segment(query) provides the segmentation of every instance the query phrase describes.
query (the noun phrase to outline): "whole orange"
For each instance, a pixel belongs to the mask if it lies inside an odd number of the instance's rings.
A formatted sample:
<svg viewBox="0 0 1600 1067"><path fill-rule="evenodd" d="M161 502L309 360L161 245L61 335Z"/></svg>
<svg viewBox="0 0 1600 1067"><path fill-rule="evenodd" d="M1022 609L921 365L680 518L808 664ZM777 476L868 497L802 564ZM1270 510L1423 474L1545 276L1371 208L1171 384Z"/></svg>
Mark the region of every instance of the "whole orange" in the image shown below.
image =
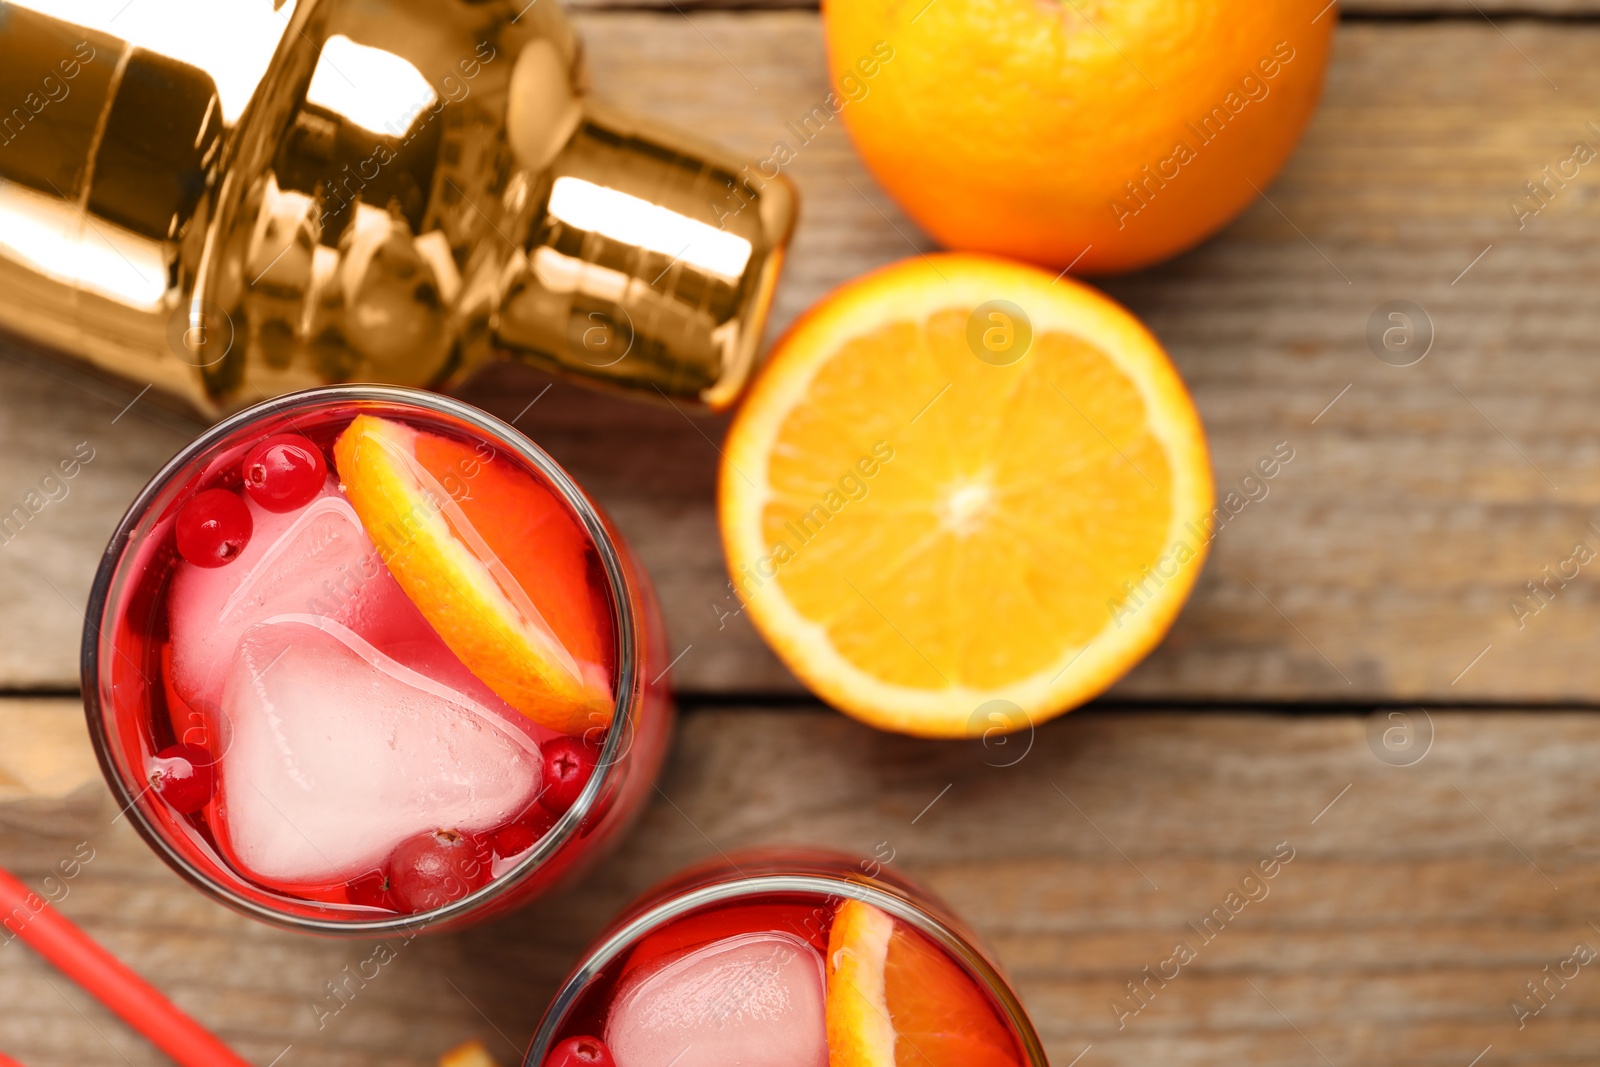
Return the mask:
<svg viewBox="0 0 1600 1067"><path fill-rule="evenodd" d="M1080 273L1111 273L1139 268L1186 250L1225 225L1255 199L1287 159L1314 109L1324 76L1338 9L1324 0L860 0L824 0L823 20L831 74L840 91L843 118L868 168L914 220L946 247L1003 254Z"/></svg>

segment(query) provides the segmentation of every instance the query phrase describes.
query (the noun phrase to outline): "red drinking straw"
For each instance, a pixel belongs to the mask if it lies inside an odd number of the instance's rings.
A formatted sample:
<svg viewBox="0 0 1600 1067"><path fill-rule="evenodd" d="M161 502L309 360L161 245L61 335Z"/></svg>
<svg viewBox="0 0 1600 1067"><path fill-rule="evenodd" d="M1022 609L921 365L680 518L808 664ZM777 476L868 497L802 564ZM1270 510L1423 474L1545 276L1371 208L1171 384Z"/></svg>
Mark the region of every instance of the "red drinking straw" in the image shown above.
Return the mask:
<svg viewBox="0 0 1600 1067"><path fill-rule="evenodd" d="M247 1063L92 939L6 870L0 868L0 913L4 926L109 1008L182 1067L250 1067ZM16 1067L14 1062L0 1054L0 1067Z"/></svg>

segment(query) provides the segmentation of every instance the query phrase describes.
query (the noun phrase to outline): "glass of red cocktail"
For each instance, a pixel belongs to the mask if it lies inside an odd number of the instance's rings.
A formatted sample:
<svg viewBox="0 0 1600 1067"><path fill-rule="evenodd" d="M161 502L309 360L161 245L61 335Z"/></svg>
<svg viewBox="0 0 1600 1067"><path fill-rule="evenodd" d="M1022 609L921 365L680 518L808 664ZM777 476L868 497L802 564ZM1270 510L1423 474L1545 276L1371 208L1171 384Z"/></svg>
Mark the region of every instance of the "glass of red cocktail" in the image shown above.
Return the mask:
<svg viewBox="0 0 1600 1067"><path fill-rule="evenodd" d="M590 949L547 1010L522 1067L865 1067L1047 1067L1039 1040L1016 995L972 936L923 890L869 863L827 853L777 851L732 858L684 875L643 898Z"/></svg>
<svg viewBox="0 0 1600 1067"><path fill-rule="evenodd" d="M649 582L593 503L550 457L507 424L455 400L408 389L349 385L294 394L254 407L214 427L177 455L140 494L113 534L92 590L83 647L83 689L92 739L118 804L161 857L207 894L257 918L312 932L370 934L475 921L529 899L594 858L638 808L658 770L670 727L661 626Z"/></svg>

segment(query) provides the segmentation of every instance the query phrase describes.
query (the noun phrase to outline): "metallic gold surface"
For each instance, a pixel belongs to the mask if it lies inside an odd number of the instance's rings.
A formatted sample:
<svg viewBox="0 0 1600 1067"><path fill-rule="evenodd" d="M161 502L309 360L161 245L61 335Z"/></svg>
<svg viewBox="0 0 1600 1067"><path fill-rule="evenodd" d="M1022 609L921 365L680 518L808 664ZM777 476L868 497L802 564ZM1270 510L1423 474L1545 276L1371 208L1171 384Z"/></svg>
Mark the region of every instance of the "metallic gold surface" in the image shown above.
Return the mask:
<svg viewBox="0 0 1600 1067"><path fill-rule="evenodd" d="M723 408L735 400L751 372L797 205L783 178L753 186L741 175L742 161L586 99L579 43L557 5L513 0L26 0L0 4L0 328L185 398L212 418L295 388L359 380L448 389L490 359L510 357L591 382Z"/></svg>

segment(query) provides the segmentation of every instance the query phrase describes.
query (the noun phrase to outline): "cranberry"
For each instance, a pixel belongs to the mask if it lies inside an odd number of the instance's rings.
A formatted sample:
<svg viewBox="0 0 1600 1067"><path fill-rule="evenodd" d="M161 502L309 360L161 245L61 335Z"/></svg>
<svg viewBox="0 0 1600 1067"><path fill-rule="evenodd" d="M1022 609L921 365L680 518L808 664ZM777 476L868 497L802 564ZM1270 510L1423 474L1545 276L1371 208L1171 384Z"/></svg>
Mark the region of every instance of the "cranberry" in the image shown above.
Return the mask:
<svg viewBox="0 0 1600 1067"><path fill-rule="evenodd" d="M597 762L598 752L596 748L573 736L561 736L542 745L543 765L543 786L539 802L550 813L559 816L570 808L588 780Z"/></svg>
<svg viewBox="0 0 1600 1067"><path fill-rule="evenodd" d="M264 439L247 453L242 466L244 488L259 506L274 513L288 512L306 505L322 491L327 477L326 461L320 449L308 439L298 434L277 434Z"/></svg>
<svg viewBox="0 0 1600 1067"><path fill-rule="evenodd" d="M539 805L517 820L498 829L489 835L489 843L495 855L502 858L508 858L519 855L529 849L553 827L557 817Z"/></svg>
<svg viewBox="0 0 1600 1067"><path fill-rule="evenodd" d="M215 777L213 759L207 750L196 745L178 744L164 749L151 759L147 768L147 776L152 790L180 814L191 814L199 811L209 802L214 788Z"/></svg>
<svg viewBox="0 0 1600 1067"><path fill-rule="evenodd" d="M346 887L348 903L389 910L395 910L393 902L390 897L390 884L388 875L381 871L376 871L348 883Z"/></svg>
<svg viewBox="0 0 1600 1067"><path fill-rule="evenodd" d="M250 539L253 524L249 510L238 495L226 489L213 489L199 492L185 504L178 514L175 525L175 535L178 551L186 561L199 567L214 568L228 564L242 552Z"/></svg>
<svg viewBox="0 0 1600 1067"><path fill-rule="evenodd" d="M604 1042L593 1036L577 1036L565 1040L556 1046L544 1062L543 1067L615 1067L615 1060Z"/></svg>
<svg viewBox="0 0 1600 1067"><path fill-rule="evenodd" d="M489 879L489 867L476 842L468 835L452 829L441 829L422 833L400 843L390 856L388 867L389 890L392 897L402 910L415 913L437 908L463 897L487 883Z"/></svg>

